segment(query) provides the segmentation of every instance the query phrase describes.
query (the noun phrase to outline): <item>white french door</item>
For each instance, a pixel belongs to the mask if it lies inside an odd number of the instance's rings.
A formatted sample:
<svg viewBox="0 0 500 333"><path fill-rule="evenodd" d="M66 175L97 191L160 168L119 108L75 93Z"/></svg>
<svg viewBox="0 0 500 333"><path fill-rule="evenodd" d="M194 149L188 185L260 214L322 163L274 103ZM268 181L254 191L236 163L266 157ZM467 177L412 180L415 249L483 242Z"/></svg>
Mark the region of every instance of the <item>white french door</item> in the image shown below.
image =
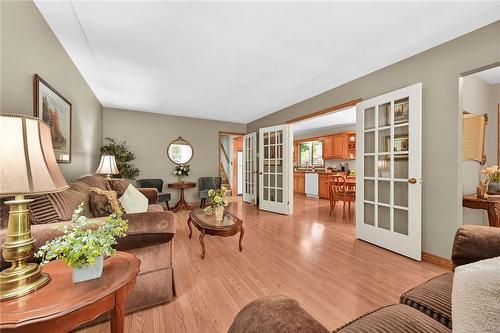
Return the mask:
<svg viewBox="0 0 500 333"><path fill-rule="evenodd" d="M293 214L293 172L292 174L293 158L293 133L291 133L289 125L281 125L259 129L259 209L284 214Z"/></svg>
<svg viewBox="0 0 500 333"><path fill-rule="evenodd" d="M243 136L243 200L246 202L256 204L256 194L257 188L256 177L257 173L256 142L256 133L255 132Z"/></svg>
<svg viewBox="0 0 500 333"><path fill-rule="evenodd" d="M356 164L357 168L356 237L417 260L421 260L421 132L422 102L422 85L419 83L358 103L357 108L357 143Z"/></svg>

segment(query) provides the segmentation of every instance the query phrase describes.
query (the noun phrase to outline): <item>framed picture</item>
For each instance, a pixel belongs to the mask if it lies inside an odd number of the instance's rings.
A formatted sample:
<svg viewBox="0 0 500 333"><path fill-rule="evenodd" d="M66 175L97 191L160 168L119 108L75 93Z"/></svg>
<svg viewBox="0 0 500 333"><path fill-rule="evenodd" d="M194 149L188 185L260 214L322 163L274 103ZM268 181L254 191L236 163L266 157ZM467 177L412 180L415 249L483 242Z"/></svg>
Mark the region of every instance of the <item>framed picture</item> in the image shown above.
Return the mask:
<svg viewBox="0 0 500 333"><path fill-rule="evenodd" d="M52 142L55 155L58 163L71 163L71 151L72 141L71 131L72 119L72 106L70 102L38 75L34 74L34 115L44 121L51 129Z"/></svg>

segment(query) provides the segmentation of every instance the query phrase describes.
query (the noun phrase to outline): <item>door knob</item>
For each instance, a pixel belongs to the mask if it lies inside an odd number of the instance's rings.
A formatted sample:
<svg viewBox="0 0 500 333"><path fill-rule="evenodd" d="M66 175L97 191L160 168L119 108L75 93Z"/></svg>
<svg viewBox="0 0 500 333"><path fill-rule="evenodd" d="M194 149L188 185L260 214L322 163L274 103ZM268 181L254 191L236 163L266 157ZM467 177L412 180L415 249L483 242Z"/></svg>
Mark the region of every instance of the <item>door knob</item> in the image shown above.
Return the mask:
<svg viewBox="0 0 500 333"><path fill-rule="evenodd" d="M408 183L412 184L416 184L417 180L414 178L410 178L409 180L408 178Z"/></svg>

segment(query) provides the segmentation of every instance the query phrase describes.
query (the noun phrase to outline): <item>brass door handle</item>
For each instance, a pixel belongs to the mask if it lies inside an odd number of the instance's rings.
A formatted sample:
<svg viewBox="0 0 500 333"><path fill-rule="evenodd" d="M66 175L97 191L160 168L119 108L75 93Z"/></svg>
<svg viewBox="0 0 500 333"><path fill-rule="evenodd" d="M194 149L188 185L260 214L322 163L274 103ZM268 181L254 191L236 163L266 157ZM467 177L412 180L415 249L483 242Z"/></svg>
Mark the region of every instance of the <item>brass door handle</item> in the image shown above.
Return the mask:
<svg viewBox="0 0 500 333"><path fill-rule="evenodd" d="M412 184L416 184L417 182L418 181L414 178L410 178L409 180L408 178L408 183Z"/></svg>

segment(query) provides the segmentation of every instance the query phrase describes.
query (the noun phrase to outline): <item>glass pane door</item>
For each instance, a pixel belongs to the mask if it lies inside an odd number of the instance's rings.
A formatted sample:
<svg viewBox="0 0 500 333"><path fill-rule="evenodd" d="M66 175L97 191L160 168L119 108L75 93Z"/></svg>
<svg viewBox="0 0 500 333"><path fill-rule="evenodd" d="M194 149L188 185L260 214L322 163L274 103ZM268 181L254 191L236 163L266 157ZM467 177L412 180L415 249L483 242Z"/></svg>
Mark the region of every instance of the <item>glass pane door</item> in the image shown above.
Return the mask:
<svg viewBox="0 0 500 333"><path fill-rule="evenodd" d="M244 136L243 140L244 144L243 149L243 201L250 203L255 203L256 191L256 133L252 133Z"/></svg>
<svg viewBox="0 0 500 333"><path fill-rule="evenodd" d="M420 238L421 230L420 211L421 145L420 141L421 129L421 85L418 84L362 102L358 104L357 119L357 136L361 140L357 154L359 196L363 200L357 204L358 214L357 237L411 257L420 260Z"/></svg>

